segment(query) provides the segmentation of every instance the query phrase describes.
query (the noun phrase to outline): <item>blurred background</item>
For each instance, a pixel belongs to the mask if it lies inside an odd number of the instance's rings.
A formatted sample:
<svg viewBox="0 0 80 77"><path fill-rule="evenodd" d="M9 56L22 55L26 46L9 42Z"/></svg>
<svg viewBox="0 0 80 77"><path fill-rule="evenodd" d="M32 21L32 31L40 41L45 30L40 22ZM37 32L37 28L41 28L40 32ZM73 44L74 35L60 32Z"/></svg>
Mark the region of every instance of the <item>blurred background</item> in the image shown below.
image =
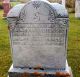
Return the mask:
<svg viewBox="0 0 80 77"><path fill-rule="evenodd" d="M75 12L75 0L65 0L66 2L66 6L69 12ZM19 3L23 3L28 1L30 0L10 0L11 5L13 6ZM51 2L60 2L62 0L48 0ZM4 8L2 6L2 4L3 0L0 0L0 9Z"/></svg>

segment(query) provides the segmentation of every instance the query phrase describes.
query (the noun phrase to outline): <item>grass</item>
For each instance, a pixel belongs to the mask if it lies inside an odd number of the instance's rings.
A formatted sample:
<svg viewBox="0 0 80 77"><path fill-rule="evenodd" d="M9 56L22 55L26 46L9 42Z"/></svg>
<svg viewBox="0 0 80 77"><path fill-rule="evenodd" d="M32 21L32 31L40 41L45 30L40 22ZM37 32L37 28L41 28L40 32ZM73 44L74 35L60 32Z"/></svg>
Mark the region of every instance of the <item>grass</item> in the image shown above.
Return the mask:
<svg viewBox="0 0 80 77"><path fill-rule="evenodd" d="M72 68L74 76L75 77L80 77L80 20L75 18L74 16L76 16L74 14L70 14L70 23L68 37L68 60L69 64Z"/></svg>
<svg viewBox="0 0 80 77"><path fill-rule="evenodd" d="M69 15L70 17L70 23L69 27L68 40L68 60L69 64L71 67L72 68L74 77L80 77L80 20L75 18L74 15L75 14L71 14ZM6 20L2 18L3 11L1 9L0 14L0 77L7 77L8 70L12 62L11 57L10 48L9 37L9 33L7 27L8 25Z"/></svg>
<svg viewBox="0 0 80 77"><path fill-rule="evenodd" d="M11 64L11 57L10 50L9 37L9 33L7 28L7 24L8 25L6 20L1 18L3 17L2 16L3 12L1 10L0 13L0 77L7 77L7 73L9 68Z"/></svg>

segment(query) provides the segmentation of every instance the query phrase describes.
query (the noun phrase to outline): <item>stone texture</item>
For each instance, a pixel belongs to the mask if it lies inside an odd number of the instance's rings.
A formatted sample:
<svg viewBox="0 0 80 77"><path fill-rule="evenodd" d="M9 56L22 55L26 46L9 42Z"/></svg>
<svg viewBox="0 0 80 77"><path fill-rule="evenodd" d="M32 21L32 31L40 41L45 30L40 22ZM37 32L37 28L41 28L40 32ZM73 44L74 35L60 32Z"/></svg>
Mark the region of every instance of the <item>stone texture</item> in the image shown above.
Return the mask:
<svg viewBox="0 0 80 77"><path fill-rule="evenodd" d="M54 3L52 4L47 1L31 1L31 2L24 4L26 5L21 5L21 7L22 8L18 8L20 5L18 6L17 6L10 11L7 17L10 24L10 31L11 45L13 62L13 66L16 67L35 67L40 66L44 68L51 69L65 69L66 63L67 43L67 39L68 23L68 14L65 8L61 5L57 3ZM19 10L18 11L16 14L15 10L16 11L15 9Z"/></svg>
<svg viewBox="0 0 80 77"><path fill-rule="evenodd" d="M76 0L75 3L75 16L76 18L80 18L80 0Z"/></svg>
<svg viewBox="0 0 80 77"><path fill-rule="evenodd" d="M68 24L68 20L69 20L67 11L63 5L56 3L51 3L45 0L33 0L25 4L20 4L11 9L8 14L7 17L9 24L10 36L11 48L12 54L13 64L10 69L9 72L9 77L68 77L72 77L71 71L66 60L67 56L67 42Z"/></svg>
<svg viewBox="0 0 80 77"><path fill-rule="evenodd" d="M13 65L11 67L9 71L9 77L73 77L71 69L66 62L66 69L64 70L37 70L25 68L14 68ZM58 72L57 73L57 71L58 71Z"/></svg>

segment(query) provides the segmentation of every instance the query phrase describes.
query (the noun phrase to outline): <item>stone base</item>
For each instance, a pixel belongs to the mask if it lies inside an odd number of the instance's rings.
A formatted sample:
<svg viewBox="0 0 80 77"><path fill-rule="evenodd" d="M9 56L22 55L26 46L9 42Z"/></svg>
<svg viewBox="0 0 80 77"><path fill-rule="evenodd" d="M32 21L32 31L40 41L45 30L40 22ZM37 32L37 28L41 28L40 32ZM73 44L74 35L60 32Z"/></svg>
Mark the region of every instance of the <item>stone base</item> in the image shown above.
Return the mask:
<svg viewBox="0 0 80 77"><path fill-rule="evenodd" d="M14 68L13 65L11 67L9 71L9 77L73 77L71 69L66 62L66 69L64 70L37 70L25 68ZM65 74L66 72L66 76Z"/></svg>

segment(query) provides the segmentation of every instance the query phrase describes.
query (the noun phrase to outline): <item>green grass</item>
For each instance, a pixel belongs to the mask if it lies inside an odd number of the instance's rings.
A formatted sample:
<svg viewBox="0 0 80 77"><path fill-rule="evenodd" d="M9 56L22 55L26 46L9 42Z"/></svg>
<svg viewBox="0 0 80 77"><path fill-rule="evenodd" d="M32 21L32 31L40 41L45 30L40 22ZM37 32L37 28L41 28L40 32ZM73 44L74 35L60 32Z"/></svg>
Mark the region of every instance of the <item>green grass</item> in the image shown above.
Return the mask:
<svg viewBox="0 0 80 77"><path fill-rule="evenodd" d="M76 16L74 14L70 14L70 23L68 37L68 60L69 64L72 68L74 76L75 77L80 77L80 19L77 19L73 16Z"/></svg>
<svg viewBox="0 0 80 77"><path fill-rule="evenodd" d="M75 18L74 15L75 14L70 14L70 23L69 27L68 40L68 60L69 64L71 67L73 71L74 77L80 77L80 20ZM2 18L2 13L4 12L0 11L0 77L7 77L8 70L12 62L11 57L10 48L9 37L9 33L7 27L8 25L6 20Z"/></svg>
<svg viewBox="0 0 80 77"><path fill-rule="evenodd" d="M11 64L11 57L10 50L9 37L9 33L7 28L7 24L8 25L6 20L1 18L3 17L2 16L3 12L1 10L0 13L0 77L7 77L7 73L9 68Z"/></svg>

